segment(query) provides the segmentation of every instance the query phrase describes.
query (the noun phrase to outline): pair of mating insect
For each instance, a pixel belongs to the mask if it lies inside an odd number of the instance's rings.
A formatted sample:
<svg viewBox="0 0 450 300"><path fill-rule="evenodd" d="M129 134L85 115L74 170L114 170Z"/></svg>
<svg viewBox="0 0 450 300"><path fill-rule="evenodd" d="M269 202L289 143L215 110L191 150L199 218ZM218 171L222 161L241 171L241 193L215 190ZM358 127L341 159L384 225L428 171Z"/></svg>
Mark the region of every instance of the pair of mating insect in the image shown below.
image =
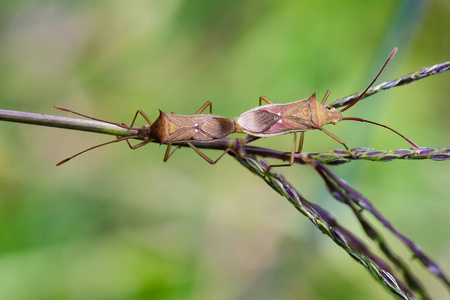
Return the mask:
<svg viewBox="0 0 450 300"><path fill-rule="evenodd" d="M304 132L317 129L322 131L344 146L353 157L353 154L341 139L322 127L328 124L336 124L343 120L349 120L365 122L384 127L399 135L416 148L420 147L396 131L384 125L359 118L343 117L342 113L358 102L377 79L389 61L398 50L395 48L375 78L361 95L341 110L331 109L326 108L325 104L330 92L327 92L320 103L314 94L307 99L300 100L286 104L275 104L265 97L260 97L260 105L242 114L233 121L225 117L212 114L211 102L207 102L193 115L187 115L167 114L161 111L159 116L153 123L142 110L137 111L130 126L122 124L109 122L84 115L64 108L56 107L55 108L95 120L111 124L127 129L138 130L136 135L124 137L92 147L64 160L56 165L59 165L87 151L112 143L126 140L131 149L136 149L151 142L157 142L168 145L164 157L164 161L168 160L173 153L180 147L179 145L170 153L170 148L173 143L185 142L198 154L210 164L214 164L224 156L230 149L228 149L214 161L209 158L191 143L191 141L212 141L221 139L232 133L244 133L257 137L266 137L294 133L294 137L289 164L270 166L288 166L293 164L295 153L300 153L303 146ZM142 116L148 123L142 127L133 127L138 114ZM139 139L144 141L133 146L129 143L129 139ZM296 146L297 142L297 132L301 132L298 149ZM210 114L202 114L209 106ZM267 105L261 106L263 100Z"/></svg>

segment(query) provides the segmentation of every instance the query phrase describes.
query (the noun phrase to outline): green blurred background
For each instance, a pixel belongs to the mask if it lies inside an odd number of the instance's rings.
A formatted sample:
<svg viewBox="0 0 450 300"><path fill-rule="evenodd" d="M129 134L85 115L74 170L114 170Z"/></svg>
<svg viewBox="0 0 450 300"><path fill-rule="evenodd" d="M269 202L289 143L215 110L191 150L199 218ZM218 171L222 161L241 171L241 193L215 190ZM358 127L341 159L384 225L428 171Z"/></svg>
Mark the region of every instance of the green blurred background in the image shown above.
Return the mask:
<svg viewBox="0 0 450 300"><path fill-rule="evenodd" d="M285 200L228 156L212 167L189 149L179 150L166 164L162 161L165 148L152 144L132 152L125 144L107 146L84 155L56 169L55 163L90 146L107 141L112 137L74 131L1 122L0 133L0 299L389 299L387 291L353 260L320 232ZM0 108L68 116L51 108L55 104L110 121L129 123L137 109L142 109L154 120L160 110L192 115L207 99L213 101L213 112L232 118L257 105L262 94L276 102L285 103L304 98L316 91L320 99L329 88L332 100L365 89L394 47L400 48L378 82L392 79L450 59L450 6L447 0L419 1L296 1L292 0L216 1L0 1ZM449 273L449 162L405 161L382 163L359 161L331 169L367 197L396 227L418 244ZM404 87L386 91L359 103L344 115L365 118L391 126L422 146L450 147L450 95L449 74L441 74ZM349 212L327 194L319 176L310 168L299 166L279 170L309 199L334 212L342 222L357 232L361 231ZM329 129L352 147L366 146L386 150L410 147L404 140L382 128L354 122L343 122ZM304 151L320 151L342 147L321 132L307 132ZM413 268L438 300L449 296L447 290L414 261ZM254 144L289 151L291 135L261 140ZM393 243L409 263L411 255L400 243ZM216 158L218 152L206 152Z"/></svg>

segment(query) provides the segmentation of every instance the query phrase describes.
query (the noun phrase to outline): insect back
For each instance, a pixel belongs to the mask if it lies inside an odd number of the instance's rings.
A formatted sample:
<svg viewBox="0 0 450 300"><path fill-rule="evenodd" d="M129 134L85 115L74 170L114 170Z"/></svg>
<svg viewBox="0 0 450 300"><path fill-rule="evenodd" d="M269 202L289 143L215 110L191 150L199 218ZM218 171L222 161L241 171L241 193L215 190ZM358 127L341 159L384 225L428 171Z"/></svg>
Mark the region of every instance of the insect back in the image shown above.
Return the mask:
<svg viewBox="0 0 450 300"><path fill-rule="evenodd" d="M191 143L191 141L212 141L224 138L231 133L235 132L235 126L234 121L222 116L212 114L212 103L208 101L193 115L187 115L169 114L165 113L160 110L160 115L150 127L150 138L168 145L164 157L163 161L166 162L176 150L180 148L180 145L176 145L175 149L170 153L172 143L177 143L184 142L206 161L211 164L215 164L231 149L228 148L214 161L207 156ZM208 107L210 107L210 114L200 114Z"/></svg>
<svg viewBox="0 0 450 300"><path fill-rule="evenodd" d="M167 143L182 142L194 140L201 141L210 141L223 138L236 130L233 120L217 115L208 114L202 115L198 114L194 115L186 115L168 114L160 111L160 115L150 128L151 136L153 138L161 143Z"/></svg>

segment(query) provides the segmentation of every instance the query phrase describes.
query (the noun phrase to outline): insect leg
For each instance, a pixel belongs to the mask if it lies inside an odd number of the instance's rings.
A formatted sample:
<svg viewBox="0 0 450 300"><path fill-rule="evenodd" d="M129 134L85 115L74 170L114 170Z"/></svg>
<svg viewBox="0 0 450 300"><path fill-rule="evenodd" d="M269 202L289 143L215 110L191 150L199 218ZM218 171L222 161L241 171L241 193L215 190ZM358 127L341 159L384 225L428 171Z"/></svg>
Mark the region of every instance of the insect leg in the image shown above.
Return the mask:
<svg viewBox="0 0 450 300"><path fill-rule="evenodd" d="M214 161L207 156L192 144L188 142L187 144L199 155L206 161L212 165L216 164L223 156L231 150L231 148L226 149L218 158Z"/></svg>
<svg viewBox="0 0 450 300"><path fill-rule="evenodd" d="M355 158L354 154L351 151L342 140L327 130L322 128L318 128L322 131L335 140L346 148L346 149L353 158Z"/></svg>
<svg viewBox="0 0 450 300"><path fill-rule="evenodd" d="M304 133L306 132L302 131L300 137L299 145L298 150L296 153L301 153L303 147L304 139Z"/></svg>
<svg viewBox="0 0 450 300"><path fill-rule="evenodd" d="M266 177L271 168L277 167L281 167L292 166L294 162L295 156L295 152L297 141L297 135L295 131L292 147L291 149L289 163L287 164L269 165L269 166L266 170L264 175L264 179Z"/></svg>
<svg viewBox="0 0 450 300"><path fill-rule="evenodd" d="M327 90L327 91L323 99L322 100L321 104L324 105L326 102L330 94L330 90Z"/></svg>
<svg viewBox="0 0 450 300"><path fill-rule="evenodd" d="M200 156L206 161L212 165L216 164L225 154L231 150L229 147L227 150L226 150L214 161L207 156L192 144L188 142L186 143ZM172 155L175 151L181 147L180 145L176 145L175 149L171 152L170 153L171 144L168 144L163 161L166 162Z"/></svg>
<svg viewBox="0 0 450 300"><path fill-rule="evenodd" d="M147 121L150 126L152 123L149 118L142 110L138 110L135 115L130 126L130 127L134 127L133 126L138 115L139 114Z"/></svg>
<svg viewBox="0 0 450 300"><path fill-rule="evenodd" d="M259 103L260 107L262 105L262 101L263 101L268 104L274 104L273 102L266 97L265 96L261 96L259 99Z"/></svg>
<svg viewBox="0 0 450 300"><path fill-rule="evenodd" d="M212 114L212 105L211 101L207 101L195 114L201 114L209 105L210 109L210 114Z"/></svg>
<svg viewBox="0 0 450 300"><path fill-rule="evenodd" d="M146 140L142 142L132 146L129 142L128 144L130 147L130 149L134 150L143 146L153 141L154 140Z"/></svg>
<svg viewBox="0 0 450 300"><path fill-rule="evenodd" d="M149 118L142 110L138 110L135 114L130 126L131 127L133 127L134 124L139 113L151 126L152 123ZM133 146L131 144L128 139L127 141L126 139L127 145L128 143L129 148L133 150L138 148L146 144L151 141L145 141L140 143ZM126 126L127 125L123 124L124 125Z"/></svg>
<svg viewBox="0 0 450 300"><path fill-rule="evenodd" d="M171 145L172 144L168 144L168 146L167 146L163 160L164 162L168 162L167 161L172 155L175 151L181 147L180 145L176 145L174 150L171 152L170 153Z"/></svg>

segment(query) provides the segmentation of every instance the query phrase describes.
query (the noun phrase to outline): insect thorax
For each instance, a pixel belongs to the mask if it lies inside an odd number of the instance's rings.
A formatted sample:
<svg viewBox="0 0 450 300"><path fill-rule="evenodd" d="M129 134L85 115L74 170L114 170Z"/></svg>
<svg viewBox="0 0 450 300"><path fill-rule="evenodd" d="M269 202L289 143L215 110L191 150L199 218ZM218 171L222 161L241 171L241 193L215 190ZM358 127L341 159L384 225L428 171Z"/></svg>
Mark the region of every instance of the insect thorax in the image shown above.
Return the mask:
<svg viewBox="0 0 450 300"><path fill-rule="evenodd" d="M332 109L327 109L327 112L322 120L322 124L321 126L328 124L333 124L335 125L342 120L342 114L340 110L336 110L335 108L330 108Z"/></svg>
<svg viewBox="0 0 450 300"><path fill-rule="evenodd" d="M149 134L151 139L153 139L161 143L165 143L167 140L169 133L169 123L167 118L167 114L163 113L165 112L160 111L160 115L150 127L150 132Z"/></svg>

